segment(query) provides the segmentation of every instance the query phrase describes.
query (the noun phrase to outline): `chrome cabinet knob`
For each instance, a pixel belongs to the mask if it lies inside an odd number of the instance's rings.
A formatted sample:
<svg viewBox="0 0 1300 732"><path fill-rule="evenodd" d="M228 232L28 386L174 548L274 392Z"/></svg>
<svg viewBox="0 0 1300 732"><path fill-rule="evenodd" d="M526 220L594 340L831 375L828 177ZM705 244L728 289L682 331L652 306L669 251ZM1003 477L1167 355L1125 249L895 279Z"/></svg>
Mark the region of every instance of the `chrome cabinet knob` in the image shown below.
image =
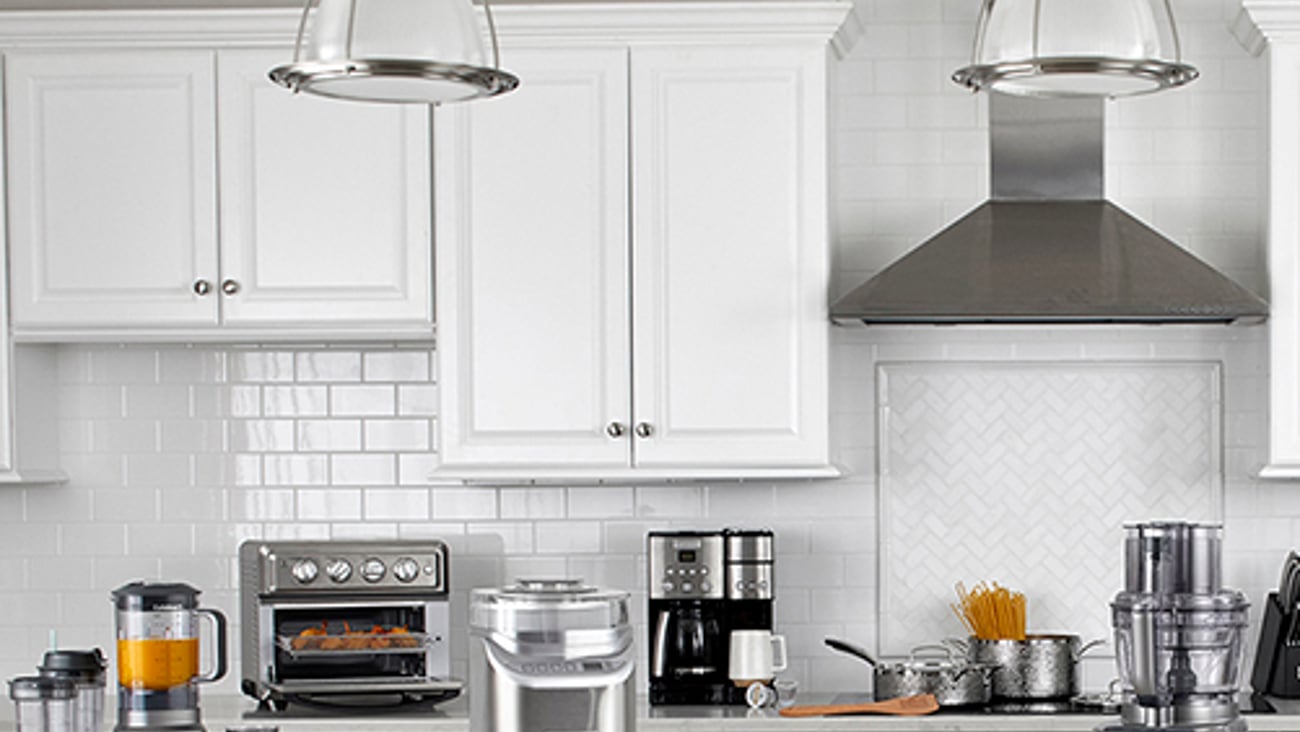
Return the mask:
<svg viewBox="0 0 1300 732"><path fill-rule="evenodd" d="M222 282L221 287L223 293L227 295L233 295L239 292L240 288L240 284L236 281L232 279L227 279Z"/></svg>
<svg viewBox="0 0 1300 732"><path fill-rule="evenodd" d="M195 281L192 288L195 293L200 296L208 295L212 289L212 283L204 279L200 279Z"/></svg>
<svg viewBox="0 0 1300 732"><path fill-rule="evenodd" d="M626 426L619 422L611 422L606 428L606 432L610 438L622 438L626 433Z"/></svg>
<svg viewBox="0 0 1300 732"><path fill-rule="evenodd" d="M654 433L654 429L652 425L645 422L641 422L636 425L635 430L636 435L641 438L650 438Z"/></svg>

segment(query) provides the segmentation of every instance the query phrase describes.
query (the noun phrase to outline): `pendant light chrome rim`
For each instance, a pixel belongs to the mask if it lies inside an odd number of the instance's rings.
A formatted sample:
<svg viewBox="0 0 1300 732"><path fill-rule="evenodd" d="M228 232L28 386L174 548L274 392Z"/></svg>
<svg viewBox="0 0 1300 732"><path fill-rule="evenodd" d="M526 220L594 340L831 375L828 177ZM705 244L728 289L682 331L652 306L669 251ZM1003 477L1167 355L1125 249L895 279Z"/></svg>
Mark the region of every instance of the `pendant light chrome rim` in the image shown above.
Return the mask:
<svg viewBox="0 0 1300 732"><path fill-rule="evenodd" d="M495 68L402 59L350 59L337 62L296 62L275 67L268 73L272 81L296 93L303 92L344 99L352 97L322 90L321 85L343 79L352 80L383 77L446 82L452 82L463 86L469 91L461 100L496 96L516 89L520 82L518 77L508 72ZM403 103L403 100L372 99L377 102Z"/></svg>
<svg viewBox="0 0 1300 732"><path fill-rule="evenodd" d="M1000 88L1003 83L1033 78L1046 79L1056 75L1092 75L1137 78L1151 82L1152 86L1146 89L1118 92L1108 95L1113 97L1130 96L1152 93L1184 85L1199 78L1199 70L1188 64L1150 59L1139 60L1099 57L1049 57L992 64L974 64L958 70L952 76L953 81L975 91L1008 91ZM1075 93L1044 89L1031 92L1020 90L1013 92L1029 96L1097 96L1091 93Z"/></svg>

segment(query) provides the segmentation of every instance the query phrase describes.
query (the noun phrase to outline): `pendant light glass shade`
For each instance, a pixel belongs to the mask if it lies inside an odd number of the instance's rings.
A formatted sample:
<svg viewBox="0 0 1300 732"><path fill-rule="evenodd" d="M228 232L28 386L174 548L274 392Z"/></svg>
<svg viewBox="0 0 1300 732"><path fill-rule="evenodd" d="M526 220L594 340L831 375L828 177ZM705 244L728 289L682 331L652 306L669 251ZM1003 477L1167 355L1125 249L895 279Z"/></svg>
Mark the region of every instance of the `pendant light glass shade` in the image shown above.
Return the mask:
<svg viewBox="0 0 1300 732"><path fill-rule="evenodd" d="M516 89L519 79L499 68L497 44L490 8L484 3L494 48L490 67L470 0L321 0L312 14L313 0L306 0L292 63L273 68L268 75L274 82L293 91L358 101L441 103L496 95Z"/></svg>
<svg viewBox="0 0 1300 732"><path fill-rule="evenodd" d="M1182 62L1180 45L1170 0L984 0L977 28L972 64L955 72L953 80L976 91L989 90L1028 96L1065 97L1094 96L1115 97L1149 93L1188 83L1199 76L1197 69Z"/></svg>

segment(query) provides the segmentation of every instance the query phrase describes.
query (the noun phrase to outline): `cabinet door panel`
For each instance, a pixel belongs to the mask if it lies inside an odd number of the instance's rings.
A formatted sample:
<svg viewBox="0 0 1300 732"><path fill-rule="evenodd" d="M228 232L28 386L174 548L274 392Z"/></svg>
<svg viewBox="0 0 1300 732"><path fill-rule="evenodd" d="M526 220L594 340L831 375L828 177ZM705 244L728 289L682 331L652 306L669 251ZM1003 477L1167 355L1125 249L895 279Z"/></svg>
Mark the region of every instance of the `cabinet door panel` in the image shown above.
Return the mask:
<svg viewBox="0 0 1300 732"><path fill-rule="evenodd" d="M827 235L825 148L824 51L806 48L638 49L632 54L635 419L654 428L649 437L636 440L636 464L641 467L746 465L751 466L826 465L826 321Z"/></svg>
<svg viewBox="0 0 1300 732"><path fill-rule="evenodd" d="M515 50L505 52L503 64L524 79L519 90L497 99L439 108L436 113L438 324L442 409L440 413L443 465L540 466L627 466L629 437L611 438L605 431L609 422L627 423L630 409L628 368L626 54L619 50Z"/></svg>
<svg viewBox="0 0 1300 732"><path fill-rule="evenodd" d="M222 298L224 322L229 325L399 323L432 324L431 217L429 114L427 106L360 104L287 93L267 80L267 70L286 59L291 51L223 51L219 54L221 171L222 277L239 282L239 292Z"/></svg>
<svg viewBox="0 0 1300 732"><path fill-rule="evenodd" d="M195 280L216 278L215 147L212 54L199 51L100 51L81 53L14 52L6 56L6 74L13 275L13 314L15 326L148 325L211 324L216 320L216 297L201 297L192 290Z"/></svg>

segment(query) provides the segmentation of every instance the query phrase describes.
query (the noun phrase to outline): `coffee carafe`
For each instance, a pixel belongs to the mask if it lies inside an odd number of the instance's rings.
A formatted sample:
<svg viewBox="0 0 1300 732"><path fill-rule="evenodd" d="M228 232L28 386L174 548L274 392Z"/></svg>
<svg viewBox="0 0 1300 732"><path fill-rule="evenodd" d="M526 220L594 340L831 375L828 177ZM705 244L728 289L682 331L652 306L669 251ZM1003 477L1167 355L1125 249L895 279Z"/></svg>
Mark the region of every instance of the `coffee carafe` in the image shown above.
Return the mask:
<svg viewBox="0 0 1300 732"><path fill-rule="evenodd" d="M226 673L226 617L217 610L198 607L199 590L184 583L154 583L134 582L116 589L112 594L116 609L118 696L118 722L114 731L159 730L178 732L184 730L204 730L200 717L198 683L219 680ZM216 656L210 673L200 674L200 618L210 619L214 634L212 648Z"/></svg>
<svg viewBox="0 0 1300 732"><path fill-rule="evenodd" d="M1241 672L1242 648L1249 604L1243 593L1220 586L1222 525L1183 522L1154 522L1126 525L1125 587L1111 604L1119 675L1125 694L1120 725L1101 727L1108 732L1244 732L1247 726L1240 715L1237 700Z"/></svg>

